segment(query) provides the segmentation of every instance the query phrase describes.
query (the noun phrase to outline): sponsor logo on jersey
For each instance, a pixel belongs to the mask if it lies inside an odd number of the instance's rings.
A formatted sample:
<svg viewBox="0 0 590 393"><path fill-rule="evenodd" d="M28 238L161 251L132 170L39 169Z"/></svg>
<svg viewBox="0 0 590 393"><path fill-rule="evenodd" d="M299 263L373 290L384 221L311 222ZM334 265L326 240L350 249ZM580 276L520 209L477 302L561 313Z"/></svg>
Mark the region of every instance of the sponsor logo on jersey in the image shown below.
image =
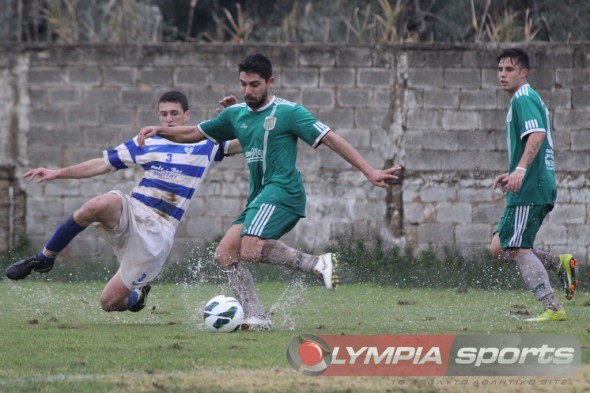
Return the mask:
<svg viewBox="0 0 590 393"><path fill-rule="evenodd" d="M547 169L551 170L555 170L554 155L553 150L551 149L547 149L545 153L545 162Z"/></svg>
<svg viewBox="0 0 590 393"><path fill-rule="evenodd" d="M245 158L247 163L262 161L263 159L263 151L262 149L253 147L250 151L245 152Z"/></svg>

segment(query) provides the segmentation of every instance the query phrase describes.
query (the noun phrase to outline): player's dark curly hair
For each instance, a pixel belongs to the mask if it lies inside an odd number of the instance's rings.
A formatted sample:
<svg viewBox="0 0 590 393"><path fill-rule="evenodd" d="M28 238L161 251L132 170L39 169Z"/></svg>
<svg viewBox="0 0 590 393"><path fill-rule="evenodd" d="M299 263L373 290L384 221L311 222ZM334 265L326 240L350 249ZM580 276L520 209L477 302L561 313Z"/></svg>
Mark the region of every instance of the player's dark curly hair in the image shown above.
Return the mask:
<svg viewBox="0 0 590 393"><path fill-rule="evenodd" d="M239 65L239 72L253 73L258 75L267 81L272 77L272 65L269 59L265 56L259 53L258 53L247 56Z"/></svg>
<svg viewBox="0 0 590 393"><path fill-rule="evenodd" d="M519 65L521 69L529 69L529 58L526 52L519 48L508 48L503 50L497 58L497 63L504 59L511 59L515 60L517 65Z"/></svg>
<svg viewBox="0 0 590 393"><path fill-rule="evenodd" d="M184 112L188 111L189 107L188 100L185 94L179 91L172 90L165 93L161 96L158 102L158 105L163 102L167 102L176 103L180 104Z"/></svg>

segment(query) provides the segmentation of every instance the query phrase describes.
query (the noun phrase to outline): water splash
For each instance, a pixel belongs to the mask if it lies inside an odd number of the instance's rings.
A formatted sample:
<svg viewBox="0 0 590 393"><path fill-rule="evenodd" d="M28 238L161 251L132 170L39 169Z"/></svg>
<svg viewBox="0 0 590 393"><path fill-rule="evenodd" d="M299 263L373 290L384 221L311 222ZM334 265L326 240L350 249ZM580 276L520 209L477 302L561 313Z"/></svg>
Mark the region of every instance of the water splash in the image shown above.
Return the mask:
<svg viewBox="0 0 590 393"><path fill-rule="evenodd" d="M280 329L292 331L296 329L296 324L300 314L299 310L301 305L305 304L305 294L307 290L307 286L304 281L304 277L300 276L293 278L274 304L272 304L269 310L269 314L273 320L274 326Z"/></svg>

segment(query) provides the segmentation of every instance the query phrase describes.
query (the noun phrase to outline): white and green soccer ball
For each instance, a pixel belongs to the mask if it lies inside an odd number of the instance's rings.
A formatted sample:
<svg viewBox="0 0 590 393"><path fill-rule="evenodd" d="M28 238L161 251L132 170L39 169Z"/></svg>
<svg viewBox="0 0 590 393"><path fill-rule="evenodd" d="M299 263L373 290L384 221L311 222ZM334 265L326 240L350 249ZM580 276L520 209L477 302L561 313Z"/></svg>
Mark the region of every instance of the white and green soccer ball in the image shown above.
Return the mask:
<svg viewBox="0 0 590 393"><path fill-rule="evenodd" d="M222 295L218 295L208 301L204 309L204 322L207 330L214 332L233 332L239 329L240 325L243 323L244 315L243 309L240 303L235 298Z"/></svg>

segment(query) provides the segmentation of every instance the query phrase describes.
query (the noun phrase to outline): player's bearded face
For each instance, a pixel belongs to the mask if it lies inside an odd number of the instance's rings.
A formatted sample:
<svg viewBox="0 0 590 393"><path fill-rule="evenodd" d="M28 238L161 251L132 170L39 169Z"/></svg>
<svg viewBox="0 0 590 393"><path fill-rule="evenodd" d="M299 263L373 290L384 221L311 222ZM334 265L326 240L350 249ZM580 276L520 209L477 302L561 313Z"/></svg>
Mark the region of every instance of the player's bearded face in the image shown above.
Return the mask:
<svg viewBox="0 0 590 393"><path fill-rule="evenodd" d="M247 95L244 96L244 99L248 106L252 108L253 109L257 109L263 106L266 101L268 97L268 92L269 91L265 90L258 95L251 94Z"/></svg>
<svg viewBox="0 0 590 393"><path fill-rule="evenodd" d="M267 81L266 81L258 75L242 72L240 74L240 81L245 102L250 108L255 110L267 104L269 99L269 88L272 84L273 79L272 77Z"/></svg>

